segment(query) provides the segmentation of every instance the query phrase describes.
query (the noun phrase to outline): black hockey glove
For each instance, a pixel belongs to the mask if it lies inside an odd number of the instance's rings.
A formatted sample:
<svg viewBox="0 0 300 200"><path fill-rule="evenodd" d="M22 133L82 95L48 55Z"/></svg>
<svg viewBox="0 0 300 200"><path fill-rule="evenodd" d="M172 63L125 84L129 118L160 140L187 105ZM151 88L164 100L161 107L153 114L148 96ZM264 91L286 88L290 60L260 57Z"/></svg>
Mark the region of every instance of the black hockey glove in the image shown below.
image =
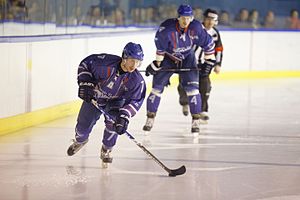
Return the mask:
<svg viewBox="0 0 300 200"><path fill-rule="evenodd" d="M126 131L128 127L129 120L127 115L120 113L119 114L116 118L114 126L115 127L115 131L120 135L124 134Z"/></svg>
<svg viewBox="0 0 300 200"><path fill-rule="evenodd" d="M147 66L146 70L146 74L145 74L146 76L153 75L157 74L157 70L158 71L162 68L160 67L159 67L156 61L153 61L152 63Z"/></svg>
<svg viewBox="0 0 300 200"><path fill-rule="evenodd" d="M95 98L94 95L95 95L94 88L95 87L93 83L87 82L80 82L79 84L78 97L89 103L90 101L91 103L91 100Z"/></svg>
<svg viewBox="0 0 300 200"><path fill-rule="evenodd" d="M200 70L200 76L203 77L209 76L209 74L210 74L212 70L215 65L216 61L211 59L207 59L203 64L198 65L198 67Z"/></svg>
<svg viewBox="0 0 300 200"><path fill-rule="evenodd" d="M215 66L216 62L216 60L211 59L207 59L205 60L203 65L208 67L213 68Z"/></svg>

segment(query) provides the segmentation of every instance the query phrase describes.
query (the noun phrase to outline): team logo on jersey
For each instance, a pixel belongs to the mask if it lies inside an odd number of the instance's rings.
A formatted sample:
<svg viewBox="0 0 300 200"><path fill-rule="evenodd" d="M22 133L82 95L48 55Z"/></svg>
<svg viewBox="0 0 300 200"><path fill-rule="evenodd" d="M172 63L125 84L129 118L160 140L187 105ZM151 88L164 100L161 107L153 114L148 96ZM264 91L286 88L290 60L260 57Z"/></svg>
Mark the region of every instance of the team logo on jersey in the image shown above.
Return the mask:
<svg viewBox="0 0 300 200"><path fill-rule="evenodd" d="M103 59L105 58L105 55L100 55L102 56L98 56L98 58Z"/></svg>
<svg viewBox="0 0 300 200"><path fill-rule="evenodd" d="M112 81L106 86L111 89L112 89L114 85L114 82Z"/></svg>
<svg viewBox="0 0 300 200"><path fill-rule="evenodd" d="M181 39L184 41L186 41L186 34L184 33L180 36L180 40Z"/></svg>
<svg viewBox="0 0 300 200"><path fill-rule="evenodd" d="M166 27L161 27L163 26L159 27L159 32L162 32L165 28Z"/></svg>

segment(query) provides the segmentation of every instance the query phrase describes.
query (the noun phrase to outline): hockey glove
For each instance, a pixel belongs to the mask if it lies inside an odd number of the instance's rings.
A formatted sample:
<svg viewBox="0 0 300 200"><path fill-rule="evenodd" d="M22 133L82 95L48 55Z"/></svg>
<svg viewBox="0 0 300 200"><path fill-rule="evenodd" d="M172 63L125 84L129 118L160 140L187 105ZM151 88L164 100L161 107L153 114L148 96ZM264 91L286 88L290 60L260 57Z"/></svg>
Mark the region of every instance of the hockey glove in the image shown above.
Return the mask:
<svg viewBox="0 0 300 200"><path fill-rule="evenodd" d="M91 100L95 98L94 95L95 95L94 88L95 87L93 83L87 82L80 82L79 84L78 97L89 103L90 101L91 103Z"/></svg>
<svg viewBox="0 0 300 200"><path fill-rule="evenodd" d="M158 74L156 73L162 68L160 67L159 66L156 61L153 61L152 63L147 66L146 70L146 74L145 74L146 76Z"/></svg>
<svg viewBox="0 0 300 200"><path fill-rule="evenodd" d="M115 131L120 135L124 134L126 131L128 127L129 120L127 115L120 113L119 114L116 118L114 126L115 127Z"/></svg>
<svg viewBox="0 0 300 200"><path fill-rule="evenodd" d="M207 67L212 68L215 66L216 62L216 60L211 59L207 59L205 60L203 65Z"/></svg>

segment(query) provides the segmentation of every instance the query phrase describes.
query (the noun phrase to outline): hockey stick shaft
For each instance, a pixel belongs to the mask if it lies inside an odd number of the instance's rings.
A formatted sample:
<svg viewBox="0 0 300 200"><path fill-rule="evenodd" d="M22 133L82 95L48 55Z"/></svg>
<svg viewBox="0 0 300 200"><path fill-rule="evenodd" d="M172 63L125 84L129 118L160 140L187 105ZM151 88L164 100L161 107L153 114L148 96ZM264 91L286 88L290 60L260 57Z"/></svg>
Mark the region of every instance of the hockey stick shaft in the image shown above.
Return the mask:
<svg viewBox="0 0 300 200"><path fill-rule="evenodd" d="M185 68L177 69L168 68L164 69L161 69L155 72L183 72L196 71L200 71L200 69L196 68ZM140 72L146 72L146 70L137 70Z"/></svg>
<svg viewBox="0 0 300 200"><path fill-rule="evenodd" d="M173 172L177 170L172 170L167 167L155 156L139 142L127 131L125 133L128 137L131 140L139 147L152 159L166 171L170 174L169 175L173 173L173 174L177 172ZM92 100L92 104L103 114L107 117L107 119L113 123L115 123L115 122L111 116L102 109L99 106L95 100ZM176 175L181 175L179 174L174 174Z"/></svg>

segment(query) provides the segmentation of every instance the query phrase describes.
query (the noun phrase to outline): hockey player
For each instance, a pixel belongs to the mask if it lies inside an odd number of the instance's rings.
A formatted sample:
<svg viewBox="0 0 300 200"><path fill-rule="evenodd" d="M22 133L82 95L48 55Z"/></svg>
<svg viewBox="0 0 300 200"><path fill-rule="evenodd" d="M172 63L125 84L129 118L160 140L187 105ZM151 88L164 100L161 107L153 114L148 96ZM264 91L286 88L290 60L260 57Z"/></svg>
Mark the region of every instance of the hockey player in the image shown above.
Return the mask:
<svg viewBox="0 0 300 200"><path fill-rule="evenodd" d="M156 58L146 69L146 75L153 75L152 90L147 99L147 118L145 126L143 128L144 131L150 131L153 126L155 116L159 106L164 87L166 86L170 78L174 72L164 70L160 70L168 68L177 69L182 81L182 86L187 93L189 106L192 117L192 125L191 132L194 134L198 134L200 130L199 128L200 122L199 120L201 111L201 99L198 87L199 77L198 72L194 69L197 69L196 59L192 46L195 44L202 47L204 50L205 58L207 65L214 65L215 56L214 53L214 43L211 36L204 30L200 22L193 19L193 14L191 6L187 5L180 5L177 11L178 13L178 18L174 18L168 19L161 24L155 36L155 44L157 49L156 54ZM190 71L180 72L181 68L187 68L191 69Z"/></svg>
<svg viewBox="0 0 300 200"><path fill-rule="evenodd" d="M202 123L206 124L210 117L207 115L208 109L208 100L211 90L211 86L210 75L213 68L216 74L220 73L223 55L223 47L220 35L218 30L215 26L218 21L218 15L217 11L211 9L207 9L204 13L204 18L203 25L206 30L212 36L215 43L215 49L216 63L214 66L206 64L203 60L203 51L198 45L195 49L196 55L198 58L198 66L200 70L199 77L199 88L201 96L202 103L201 108L202 106L201 119L200 117ZM183 88L182 84L178 84L178 91L180 96L179 101L182 106L182 110L184 115L188 115L188 97L186 93Z"/></svg>
<svg viewBox="0 0 300 200"><path fill-rule="evenodd" d="M134 116L140 108L145 97L146 86L143 78L136 68L140 66L144 56L142 48L139 44L129 42L124 48L123 52L121 57L109 54L94 54L89 56L82 60L78 68L78 84L79 86L78 95L83 101L77 120L75 131L75 138L72 145L68 148L67 153L70 157L77 152L88 142L89 135L94 125L100 117L101 113L91 102L93 100L97 101L99 107L115 118L115 123L111 123L108 119L105 119L105 129L103 135L101 152L100 157L104 163L112 163L112 158L110 154L116 142L118 136L126 132L130 118Z"/></svg>

